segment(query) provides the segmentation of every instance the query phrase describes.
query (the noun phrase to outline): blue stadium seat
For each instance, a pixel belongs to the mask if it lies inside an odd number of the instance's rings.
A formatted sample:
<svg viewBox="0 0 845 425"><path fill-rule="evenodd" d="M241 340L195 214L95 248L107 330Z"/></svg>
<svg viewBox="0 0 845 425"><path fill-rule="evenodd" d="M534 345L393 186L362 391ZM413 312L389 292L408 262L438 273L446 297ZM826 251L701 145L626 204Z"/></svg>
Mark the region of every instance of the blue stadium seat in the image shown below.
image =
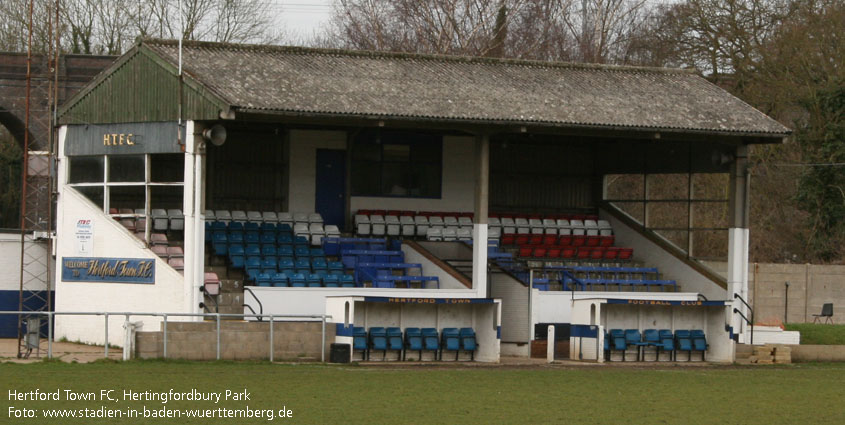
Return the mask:
<svg viewBox="0 0 845 425"><path fill-rule="evenodd" d="M244 268L245 258L245 254L244 247L240 245L231 245L228 249L228 253L231 266L233 268L241 269Z"/></svg>
<svg viewBox="0 0 845 425"><path fill-rule="evenodd" d="M326 254L322 248L311 248L310 251L310 256L313 257L326 257Z"/></svg>
<svg viewBox="0 0 845 425"><path fill-rule="evenodd" d="M397 360L401 359L404 346L403 341L401 328L395 327L387 327L388 351L398 351Z"/></svg>
<svg viewBox="0 0 845 425"><path fill-rule="evenodd" d="M705 353L708 346L705 335L703 330L691 330L691 336L693 344L693 351L700 351L702 355L702 361L706 360L705 359Z"/></svg>
<svg viewBox="0 0 845 425"><path fill-rule="evenodd" d="M221 255L226 256L228 253L228 237L226 233L221 231L215 231L212 236L212 244L213 250L215 255Z"/></svg>
<svg viewBox="0 0 845 425"><path fill-rule="evenodd" d="M310 251L308 247L307 246L297 245L294 249L294 253L297 258L306 258L310 256Z"/></svg>
<svg viewBox="0 0 845 425"><path fill-rule="evenodd" d="M227 231L227 225L225 222L219 221L215 221L211 223L211 228L213 232L216 231Z"/></svg>
<svg viewBox="0 0 845 425"><path fill-rule="evenodd" d="M286 274L281 272L277 272L272 276L271 280L274 287L286 287L289 285L288 280L288 278Z"/></svg>
<svg viewBox="0 0 845 425"><path fill-rule="evenodd" d="M293 238L292 234L288 233L285 233L279 232L276 240L278 245L293 245Z"/></svg>
<svg viewBox="0 0 845 425"><path fill-rule="evenodd" d="M230 233L233 232L243 232L244 230L244 226L242 222L237 222L233 221L228 224L227 229Z"/></svg>
<svg viewBox="0 0 845 425"><path fill-rule="evenodd" d="M277 231L279 232L292 233L292 229L290 225L286 223L279 223L277 227Z"/></svg>
<svg viewBox="0 0 845 425"><path fill-rule="evenodd" d="M343 269L343 264L339 261L330 261L328 262L327 263L327 267L329 271L339 272L339 274L343 274L344 268Z"/></svg>
<svg viewBox="0 0 845 425"><path fill-rule="evenodd" d="M228 242L230 245L235 244L243 245L245 242L244 236L242 232L231 232L228 236Z"/></svg>
<svg viewBox="0 0 845 425"><path fill-rule="evenodd" d="M433 328L425 328L421 329L423 341L424 346L423 351L433 351L434 353L435 360L437 360L438 354L440 347L437 329Z"/></svg>
<svg viewBox="0 0 845 425"><path fill-rule="evenodd" d="M264 287L268 287L272 286L272 282L271 275L267 273L259 273L257 279L257 285L260 286Z"/></svg>
<svg viewBox="0 0 845 425"><path fill-rule="evenodd" d="M322 285L322 279L320 275L313 273L311 273L307 275L306 282L308 287L321 287Z"/></svg>
<svg viewBox="0 0 845 425"><path fill-rule="evenodd" d="M441 335L441 352L440 357L442 361L443 355L443 351L455 351L455 361L457 361L459 356L460 350L460 342L459 333L457 328L443 328Z"/></svg>
<svg viewBox="0 0 845 425"><path fill-rule="evenodd" d="M260 241L262 245L270 245L275 247L276 241L276 236L274 232L264 232L260 234Z"/></svg>
<svg viewBox="0 0 845 425"><path fill-rule="evenodd" d="M248 244L260 244L260 237L257 231L254 231L250 232L246 232L245 235L244 241Z"/></svg>
<svg viewBox="0 0 845 425"><path fill-rule="evenodd" d="M292 245L280 245L277 249L277 255L280 256L290 257L294 257L294 250Z"/></svg>
<svg viewBox="0 0 845 425"><path fill-rule="evenodd" d="M371 327L369 330L369 340L370 344L369 347L370 351L375 350L383 351L383 357L382 361L386 359L386 352L388 348L387 337L387 333L385 327Z"/></svg>
<svg viewBox="0 0 845 425"><path fill-rule="evenodd" d="M304 287L306 286L306 282L305 275L301 273L295 273L291 275L289 275L290 283L292 287Z"/></svg>
<svg viewBox="0 0 845 425"><path fill-rule="evenodd" d="M608 332L605 329L604 336L604 357L606 361L610 361L611 343L610 345L611 338Z"/></svg>
<svg viewBox="0 0 845 425"><path fill-rule="evenodd" d="M259 245L255 244L250 244L246 246L245 251L245 255L249 257L254 256L256 257L261 256L261 250Z"/></svg>
<svg viewBox="0 0 845 425"><path fill-rule="evenodd" d="M362 360L368 360L368 347L367 334L366 330L362 327L353 327L353 351L362 351Z"/></svg>
<svg viewBox="0 0 845 425"><path fill-rule="evenodd" d="M319 270L326 271L328 270L328 266L326 261L324 257L312 257L311 264L312 270L317 271Z"/></svg>
<svg viewBox="0 0 845 425"><path fill-rule="evenodd" d="M420 328L411 327L405 329L405 351L403 357L403 361L406 357L407 353L409 350L418 352L419 357L420 361L422 357L422 352L424 347L422 335Z"/></svg>
<svg viewBox="0 0 845 425"><path fill-rule="evenodd" d="M627 348L625 334L624 330L620 329L611 329L610 333L611 339L611 355L613 351L622 351L623 357L623 362L625 359Z"/></svg>
<svg viewBox="0 0 845 425"><path fill-rule="evenodd" d="M275 256L277 255L277 251L276 247L273 243L272 245L262 245L261 248L261 255L264 256Z"/></svg>
<svg viewBox="0 0 845 425"><path fill-rule="evenodd" d="M294 241L294 245L297 246L306 246L306 248L309 244L309 241L307 237L303 236L295 236Z"/></svg>
<svg viewBox="0 0 845 425"><path fill-rule="evenodd" d="M257 281L258 275L261 270L261 257L247 257L246 261L245 266L246 271L248 280Z"/></svg>
<svg viewBox="0 0 845 425"><path fill-rule="evenodd" d="M297 273L309 274L311 272L310 261L306 258L297 258L295 261L295 268L297 271Z"/></svg>
<svg viewBox="0 0 845 425"><path fill-rule="evenodd" d="M261 263L261 267L262 273L266 273L271 275L278 271L278 263L275 256L268 257L263 257Z"/></svg>
<svg viewBox="0 0 845 425"><path fill-rule="evenodd" d="M680 351L684 351L688 352L688 361L691 360L691 356L693 349L693 344L690 331L688 330L676 330L675 334L676 346L676 353ZM677 353L676 358L677 360Z"/></svg>
<svg viewBox="0 0 845 425"><path fill-rule="evenodd" d="M643 350L647 347L655 347L655 360L659 359L658 358L658 354L660 342L659 332L655 329L646 329L643 333L643 341L645 344ZM643 359L645 361L645 352L642 353Z"/></svg>
<svg viewBox="0 0 845 425"><path fill-rule="evenodd" d="M642 337L640 331L636 329L626 329L625 332L626 345L635 347L637 350L637 360L640 361L642 353L642 348L648 345L648 343L642 341Z"/></svg>
<svg viewBox="0 0 845 425"><path fill-rule="evenodd" d="M335 288L340 286L340 277L337 275L327 275L323 277L324 286L327 287L335 287Z"/></svg>
<svg viewBox="0 0 845 425"><path fill-rule="evenodd" d="M667 329L662 329L658 331L659 335L658 356L660 352L669 352L670 360L674 359L675 346L672 331Z"/></svg>
<svg viewBox="0 0 845 425"><path fill-rule="evenodd" d="M354 277L351 275L347 275L345 274L340 276L341 286L347 288L351 287L355 287Z"/></svg>
<svg viewBox="0 0 845 425"><path fill-rule="evenodd" d="M465 351L469 351L471 354L471 360L475 361L474 360L474 354L477 348L477 341L475 331L471 328L461 328L459 332L460 339L461 349Z"/></svg>

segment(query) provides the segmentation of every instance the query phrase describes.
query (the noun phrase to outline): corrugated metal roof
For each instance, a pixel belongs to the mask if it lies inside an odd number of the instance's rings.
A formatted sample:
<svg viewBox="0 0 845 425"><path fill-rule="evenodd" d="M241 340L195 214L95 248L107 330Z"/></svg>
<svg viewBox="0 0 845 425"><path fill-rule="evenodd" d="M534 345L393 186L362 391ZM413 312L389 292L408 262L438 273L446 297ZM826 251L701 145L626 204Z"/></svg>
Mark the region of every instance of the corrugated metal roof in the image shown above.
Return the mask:
<svg viewBox="0 0 845 425"><path fill-rule="evenodd" d="M451 122L483 121L521 124L541 123L562 126L585 126L746 134L780 137L790 134L790 130L697 74L681 70L589 65L459 57L193 42L184 42L183 47L184 71L237 110L424 119ZM178 56L177 42L168 40L145 40L143 44L169 62L176 64Z"/></svg>

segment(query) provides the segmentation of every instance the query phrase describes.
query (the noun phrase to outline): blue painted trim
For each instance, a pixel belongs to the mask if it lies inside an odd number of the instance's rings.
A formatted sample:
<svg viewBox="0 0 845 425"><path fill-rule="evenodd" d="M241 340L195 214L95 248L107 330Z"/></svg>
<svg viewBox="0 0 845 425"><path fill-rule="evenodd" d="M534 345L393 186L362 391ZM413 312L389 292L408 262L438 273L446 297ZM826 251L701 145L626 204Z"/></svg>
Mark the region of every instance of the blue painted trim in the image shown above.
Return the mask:
<svg viewBox="0 0 845 425"><path fill-rule="evenodd" d="M20 294L19 290L0 290L0 311L19 311ZM17 338L18 328L18 316L4 314L0 316L0 338ZM29 293L25 296L28 300L26 303L24 310L40 310L44 307L44 303L38 298L45 298L44 291L36 291L39 297L31 297L32 291L25 291ZM54 307L55 304L55 291L50 291L51 302ZM42 332L46 336L47 328L47 324L44 320Z"/></svg>
<svg viewBox="0 0 845 425"><path fill-rule="evenodd" d="M337 323L336 326L336 336L351 337L353 336L353 325L351 324L347 327L346 327L341 323Z"/></svg>
<svg viewBox="0 0 845 425"><path fill-rule="evenodd" d="M419 304L490 304L494 303L494 299L484 298L418 298L396 297L364 297L364 302L383 303Z"/></svg>
<svg viewBox="0 0 845 425"><path fill-rule="evenodd" d="M597 338L598 332L598 326L592 325L580 325L574 324L570 326L570 337Z"/></svg>
<svg viewBox="0 0 845 425"><path fill-rule="evenodd" d="M497 326L497 339L500 340L501 340L501 326Z"/></svg>
<svg viewBox="0 0 845 425"><path fill-rule="evenodd" d="M607 304L620 304L643 305L655 305L678 306L726 306L726 301L688 301L666 300L646 300L624 299L607 299Z"/></svg>

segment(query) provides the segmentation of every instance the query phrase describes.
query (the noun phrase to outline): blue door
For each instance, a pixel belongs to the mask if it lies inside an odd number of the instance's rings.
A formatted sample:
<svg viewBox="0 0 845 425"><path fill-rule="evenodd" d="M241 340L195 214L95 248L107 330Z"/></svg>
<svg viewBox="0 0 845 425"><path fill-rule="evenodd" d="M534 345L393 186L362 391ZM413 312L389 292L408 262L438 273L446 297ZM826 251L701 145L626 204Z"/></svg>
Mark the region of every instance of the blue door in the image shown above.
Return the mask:
<svg viewBox="0 0 845 425"><path fill-rule="evenodd" d="M335 224L342 230L344 229L346 200L345 201L346 155L345 150L323 149L318 149L316 157L316 189L315 210L322 215L325 224Z"/></svg>

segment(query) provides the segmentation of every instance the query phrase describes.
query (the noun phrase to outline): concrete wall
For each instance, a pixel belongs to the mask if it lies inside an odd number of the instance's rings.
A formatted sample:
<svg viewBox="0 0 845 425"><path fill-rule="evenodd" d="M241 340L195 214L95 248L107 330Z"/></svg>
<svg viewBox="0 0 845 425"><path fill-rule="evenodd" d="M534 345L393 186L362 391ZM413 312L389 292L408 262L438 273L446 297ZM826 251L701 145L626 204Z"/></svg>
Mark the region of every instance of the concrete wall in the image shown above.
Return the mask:
<svg viewBox="0 0 845 425"><path fill-rule="evenodd" d="M610 221L616 238L615 245L634 248L634 259L645 263L650 267L657 267L665 279L677 281L681 291L701 293L711 300L725 300L727 296L727 291L673 255L652 242L635 230L613 216L600 209L599 214L601 218Z"/></svg>
<svg viewBox="0 0 845 425"><path fill-rule="evenodd" d="M791 358L792 362L845 362L845 345L790 345L791 351Z"/></svg>
<svg viewBox="0 0 845 425"><path fill-rule="evenodd" d="M289 360L310 361L321 361L321 348L322 322L275 322L273 340L275 361ZM221 358L231 360L268 359L270 347L269 332L269 322L262 323L235 321L222 321L221 326ZM181 323L168 323L168 358L174 358L196 360L215 360L217 349L216 322L183 322ZM162 331L144 332L137 332L135 352L137 358L163 358L163 325ZM335 333L334 326L326 326L326 360L328 360L330 344L334 339Z"/></svg>
<svg viewBox="0 0 845 425"><path fill-rule="evenodd" d="M845 266L836 265L785 264L751 263L749 267L749 298L755 314L755 323L781 321L794 323L813 322L813 314L820 314L823 303L834 303L833 323L845 324ZM709 266L719 273L724 274L726 269L726 262L710 262ZM789 282L788 299L785 282ZM785 316L785 308L789 309Z"/></svg>
<svg viewBox="0 0 845 425"><path fill-rule="evenodd" d="M155 284L65 282L61 280L61 270L56 270L56 311L94 312L98 311L119 312L162 312L173 313L186 311L189 307L185 301L189 299L183 276L168 265L149 250L127 230L116 221L103 214L101 210L72 188L63 186L60 193L59 215L57 223L57 259L76 256L73 228L79 219L89 219L93 221L94 237L92 257L143 258L155 258ZM104 318L88 316L57 316L56 321L56 339L66 338L71 341L100 344L104 343ZM109 343L122 346L124 331L122 327L124 318L111 316L109 323ZM158 329L160 318L138 316L130 320L143 322L142 330Z"/></svg>
<svg viewBox="0 0 845 425"><path fill-rule="evenodd" d="M443 162L442 191L440 199L431 199L388 197L352 197L350 201L351 214L360 209L393 209L421 211L473 211L474 207L475 175L475 139L470 137L444 136L443 141ZM290 130L290 167L288 212L310 212L315 210L316 182L316 149L346 149L346 133L341 131L299 130Z"/></svg>

